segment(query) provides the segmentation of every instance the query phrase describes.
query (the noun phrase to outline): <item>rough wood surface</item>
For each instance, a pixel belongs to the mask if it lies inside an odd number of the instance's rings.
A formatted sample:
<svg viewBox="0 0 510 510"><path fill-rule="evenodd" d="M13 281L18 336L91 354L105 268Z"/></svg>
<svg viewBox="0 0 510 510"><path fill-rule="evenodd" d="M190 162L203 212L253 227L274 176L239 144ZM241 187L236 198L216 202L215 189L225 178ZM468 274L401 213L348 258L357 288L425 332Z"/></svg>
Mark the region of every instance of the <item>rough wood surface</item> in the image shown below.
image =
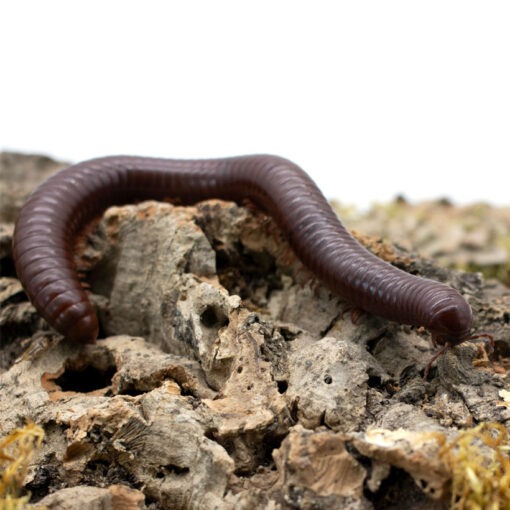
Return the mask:
<svg viewBox="0 0 510 510"><path fill-rule="evenodd" d="M323 508L327 509L444 508L451 474L440 459L438 437L453 438L459 430L485 420L509 424L510 412L505 396L510 338L510 289L495 281L485 281L479 274L451 271L375 238L362 238L368 247L391 262L416 273L451 283L465 293L475 312L476 329L494 334L497 349L489 361L484 345L466 342L439 359L428 382L422 379L423 370L433 353L428 333L364 314L353 324L347 304L332 295L300 266L272 221L260 213L214 199L186 208L152 201L110 209L93 231L77 241L77 265L85 275L101 320L103 339L93 346L83 347L63 342L45 326L28 303L13 272L8 241L12 232L11 216L3 217L0 247L4 246L0 284L1 363L0 434L4 435L30 419L44 428L46 440L34 459L28 485L33 500L50 508L253 509ZM13 163L11 172L24 168Z"/></svg>

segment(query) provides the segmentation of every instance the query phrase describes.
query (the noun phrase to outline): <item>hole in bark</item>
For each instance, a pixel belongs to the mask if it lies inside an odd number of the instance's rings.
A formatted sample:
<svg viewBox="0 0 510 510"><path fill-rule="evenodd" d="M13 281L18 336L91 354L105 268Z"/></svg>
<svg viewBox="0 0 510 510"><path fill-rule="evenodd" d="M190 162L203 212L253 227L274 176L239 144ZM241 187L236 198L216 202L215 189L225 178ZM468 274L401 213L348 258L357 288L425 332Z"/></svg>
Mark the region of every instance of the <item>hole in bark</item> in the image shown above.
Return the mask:
<svg viewBox="0 0 510 510"><path fill-rule="evenodd" d="M131 396L135 397L146 393L150 390L145 391L132 386L127 386L122 388L122 390L118 392L118 394Z"/></svg>
<svg viewBox="0 0 510 510"><path fill-rule="evenodd" d="M210 328L220 328L227 325L229 321L227 316L223 312L223 311L214 306L207 306L200 316L201 321L204 326Z"/></svg>
<svg viewBox="0 0 510 510"><path fill-rule="evenodd" d="M429 494L433 497L435 492L435 488L434 487L429 485L429 484L426 480L420 479L418 482L421 489Z"/></svg>
<svg viewBox="0 0 510 510"><path fill-rule="evenodd" d="M156 472L155 477L160 479L166 477L170 475L183 476L187 475L190 471L189 467L184 466L184 467L172 464L168 464L162 467Z"/></svg>
<svg viewBox="0 0 510 510"><path fill-rule="evenodd" d="M222 436L218 434L218 429L211 428L205 431L205 437L221 445L234 460L237 464L240 459L242 466L238 466L233 473L239 476L251 476L257 473L260 466L274 470L276 469L273 457L274 450L280 448L282 443L289 431L281 431L279 432L274 429L261 436L257 434L253 435L240 435L235 438L231 436ZM248 466L246 462L246 447L248 447L251 460ZM239 443L243 444L240 454L239 453Z"/></svg>
<svg viewBox="0 0 510 510"><path fill-rule="evenodd" d="M12 257L5 257L1 259L0 260L0 274L1 276L12 277L16 277L16 273L15 268Z"/></svg>
<svg viewBox="0 0 510 510"><path fill-rule="evenodd" d="M62 471L59 467L59 462L55 458L55 453L45 455L45 456L37 468L32 479L24 488L31 493L31 501L35 503L50 493L64 486L64 481Z"/></svg>
<svg viewBox="0 0 510 510"><path fill-rule="evenodd" d="M494 351L496 359L506 358L510 357L510 347L507 342L498 340L495 340Z"/></svg>
<svg viewBox="0 0 510 510"><path fill-rule="evenodd" d="M287 435L287 433L283 433L281 434L270 434L264 438L263 445L264 456L261 460L261 465L268 467L275 468L273 456L273 452L281 447L283 441Z"/></svg>
<svg viewBox="0 0 510 510"><path fill-rule="evenodd" d="M324 377L324 383L330 385L328 384L332 384L333 380L332 376L330 374L326 374Z"/></svg>
<svg viewBox="0 0 510 510"><path fill-rule="evenodd" d="M386 335L386 331L383 331L383 332L375 337L368 340L366 344L367 349L369 353L373 354L379 345L379 343L385 339Z"/></svg>
<svg viewBox="0 0 510 510"><path fill-rule="evenodd" d="M141 484L136 479L136 477L125 468L119 465L112 455L107 459L102 458L92 460L87 463L82 473L81 481L84 485L105 486L122 483L135 488L140 488Z"/></svg>
<svg viewBox="0 0 510 510"><path fill-rule="evenodd" d="M211 429L206 429L204 433L205 437L211 440L211 441L218 442L217 435L218 431L217 428L209 428Z"/></svg>
<svg viewBox="0 0 510 510"><path fill-rule="evenodd" d="M230 257L229 259L228 253L224 250L217 247L216 248L216 262L217 270L218 272L223 271L227 268L229 267Z"/></svg>
<svg viewBox="0 0 510 510"><path fill-rule="evenodd" d="M368 379L368 386L371 388L379 388L381 385L381 377L379 376L370 375Z"/></svg>
<svg viewBox="0 0 510 510"><path fill-rule="evenodd" d="M294 340L298 336L298 332L296 331L290 330L290 329L283 326L280 326L278 329L280 333L285 341L290 342Z"/></svg>
<svg viewBox="0 0 510 510"><path fill-rule="evenodd" d="M398 383L402 388L404 386L417 377L421 377L417 368L414 364L409 364L411 365L406 366L402 369Z"/></svg>
<svg viewBox="0 0 510 510"><path fill-rule="evenodd" d="M391 467L390 475L382 482L377 493L372 493L366 487L364 492L367 498L373 502L373 506L375 510L394 510L398 508L425 508L438 510L446 507L440 502L432 501L418 486L410 476L403 470ZM401 506L404 500L406 505ZM430 491L430 486L425 487Z"/></svg>
<svg viewBox="0 0 510 510"><path fill-rule="evenodd" d="M278 434L270 432L253 442L247 438L247 442L250 446L251 453L253 456L253 463L249 466L246 465L237 467L234 472L237 476L244 477L250 477L260 471L260 467L273 472L276 468L273 457L273 452L281 447L281 444L287 434ZM237 448L233 442L227 445L223 445L231 457L235 460L241 459L243 464L245 460L243 452L239 458L237 452Z"/></svg>
<svg viewBox="0 0 510 510"><path fill-rule="evenodd" d="M63 374L53 381L64 391L69 391L86 393L105 388L112 384L112 378L116 371L116 367L112 355L108 351L100 350L96 350L79 358L67 361L65 367Z"/></svg>
<svg viewBox="0 0 510 510"><path fill-rule="evenodd" d="M64 391L70 391L86 393L110 386L112 378L115 373L115 368L111 367L104 371L93 366L89 366L75 370L68 368L55 382Z"/></svg>
<svg viewBox="0 0 510 510"><path fill-rule="evenodd" d="M228 245L221 241L216 239L214 232L210 232L205 222L197 222L204 231L216 253L216 265L219 281L230 293L238 295L244 300L250 300L256 304L263 305L266 298L275 290L282 289L281 272L278 268L274 256L264 251L253 251L249 249L240 242L234 242Z"/></svg>
<svg viewBox="0 0 510 510"><path fill-rule="evenodd" d="M278 391L280 394L284 394L287 391L288 387L288 382L284 380L280 381L277 381L277 385Z"/></svg>
<svg viewBox="0 0 510 510"><path fill-rule="evenodd" d="M293 421L296 422L298 421L298 416L299 406L298 399L294 399L290 407L290 414Z"/></svg>
<svg viewBox="0 0 510 510"><path fill-rule="evenodd" d="M5 299L2 300L2 307L4 308L11 304L18 304L28 300L28 297L22 289L15 291L10 291L7 284L0 283L0 291L5 291L9 293L9 297L5 296Z"/></svg>

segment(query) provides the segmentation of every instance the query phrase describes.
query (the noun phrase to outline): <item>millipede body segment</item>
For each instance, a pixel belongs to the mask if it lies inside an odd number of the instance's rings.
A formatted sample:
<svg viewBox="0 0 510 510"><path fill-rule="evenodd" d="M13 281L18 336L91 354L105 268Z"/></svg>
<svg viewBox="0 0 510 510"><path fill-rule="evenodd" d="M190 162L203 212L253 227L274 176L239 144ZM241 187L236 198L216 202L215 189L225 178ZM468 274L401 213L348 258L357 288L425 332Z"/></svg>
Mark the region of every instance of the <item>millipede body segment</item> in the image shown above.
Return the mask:
<svg viewBox="0 0 510 510"><path fill-rule="evenodd" d="M98 334L98 321L86 292L80 283L72 257L73 238L79 229L110 206L146 199L175 199L184 204L191 204L204 199L217 198L241 202L247 198L269 213L280 226L297 256L329 288L358 308L400 323L427 327L436 345L456 345L468 337L472 322L471 307L456 290L444 284L409 274L376 257L353 238L340 221L317 186L301 168L286 159L267 155L253 155L218 159L184 160L123 156L111 156L83 162L60 171L40 185L33 193L22 208L16 225L13 241L13 252L17 272L29 298L41 315L59 332L71 340L87 343L94 342Z"/></svg>

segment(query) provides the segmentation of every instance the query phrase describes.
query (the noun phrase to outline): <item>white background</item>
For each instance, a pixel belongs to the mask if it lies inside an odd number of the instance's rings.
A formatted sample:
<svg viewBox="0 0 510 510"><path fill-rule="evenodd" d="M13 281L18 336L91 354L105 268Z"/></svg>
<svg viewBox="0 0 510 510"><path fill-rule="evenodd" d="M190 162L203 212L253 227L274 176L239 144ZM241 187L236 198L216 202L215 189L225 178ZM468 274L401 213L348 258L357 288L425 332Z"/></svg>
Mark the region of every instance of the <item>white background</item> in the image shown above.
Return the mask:
<svg viewBox="0 0 510 510"><path fill-rule="evenodd" d="M361 206L386 201L401 193L413 200L447 196L460 203L480 200L510 205L510 1L320 1L279 0L135 1L124 0L52 1L0 0L0 150L37 152L74 162L87 158L118 153L176 157L203 157L265 152L279 154L295 161L311 174L328 197Z"/></svg>

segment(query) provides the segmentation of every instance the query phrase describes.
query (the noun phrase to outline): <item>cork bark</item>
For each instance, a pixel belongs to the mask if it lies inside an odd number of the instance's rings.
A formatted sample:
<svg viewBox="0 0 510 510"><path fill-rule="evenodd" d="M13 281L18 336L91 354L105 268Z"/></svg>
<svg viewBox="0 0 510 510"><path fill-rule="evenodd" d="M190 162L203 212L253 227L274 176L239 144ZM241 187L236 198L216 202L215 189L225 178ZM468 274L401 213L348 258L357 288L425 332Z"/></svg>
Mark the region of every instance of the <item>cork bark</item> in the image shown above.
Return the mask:
<svg viewBox="0 0 510 510"><path fill-rule="evenodd" d="M18 195L7 208L0 230L2 273L0 280L0 387L1 436L31 420L45 429L45 442L33 459L26 487L32 494L32 502L51 508L312 509L446 508L452 473L438 455L442 443L480 422L509 423L507 370L510 335L510 289L503 284L474 273L448 269L376 237L358 236L362 242L384 259L414 273L451 284L465 294L475 313L475 329L495 335L496 349L490 358L484 343L466 342L440 357L426 382L422 373L434 352L427 332L365 314L355 317L348 305L319 282L297 260L274 222L263 213L214 199L187 208L152 201L109 209L97 225L76 241L76 263L89 288L101 322L101 339L93 346L79 346L63 340L44 323L29 304L14 273L9 249ZM4 196L8 174L30 166L30 157L10 155L1 171Z"/></svg>

